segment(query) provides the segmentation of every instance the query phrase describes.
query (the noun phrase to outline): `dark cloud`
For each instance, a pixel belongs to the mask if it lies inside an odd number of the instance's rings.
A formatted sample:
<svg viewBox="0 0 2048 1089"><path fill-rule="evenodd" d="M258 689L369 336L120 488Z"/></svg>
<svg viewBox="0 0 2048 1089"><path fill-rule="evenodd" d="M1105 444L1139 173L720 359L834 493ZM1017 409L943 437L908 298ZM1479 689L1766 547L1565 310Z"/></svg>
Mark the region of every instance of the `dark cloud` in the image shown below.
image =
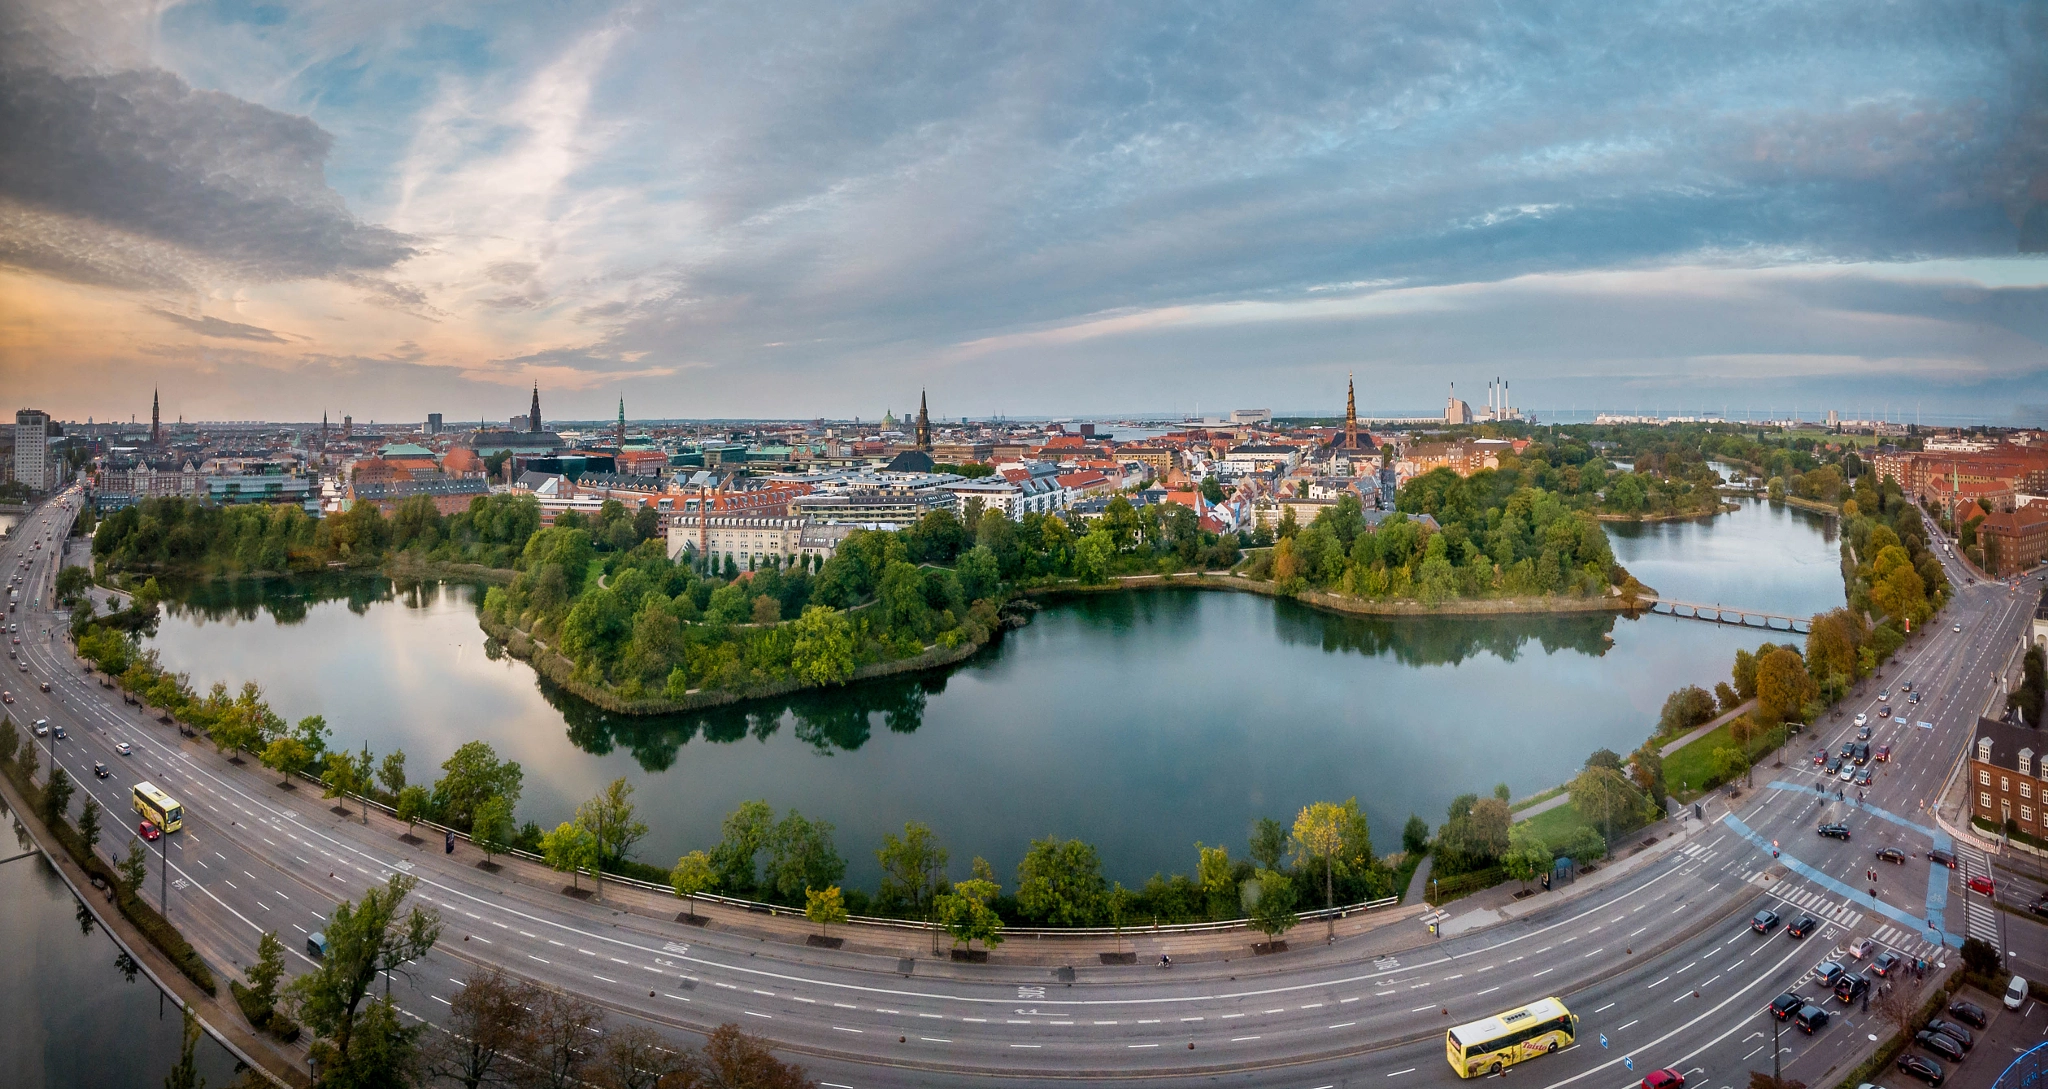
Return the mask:
<svg viewBox="0 0 2048 1089"><path fill-rule="evenodd" d="M359 275L385 270L413 252L407 237L357 220L323 179L330 139L316 124L216 92L202 91L161 70L62 73L51 68L0 66L0 199L44 224L39 236L0 238L0 253L13 263L61 277L128 286L136 282L182 285L204 272L255 281ZM69 245L50 245L47 232L53 222L78 237Z"/></svg>
<svg viewBox="0 0 2048 1089"><path fill-rule="evenodd" d="M219 318L207 316L192 318L159 308L147 308L150 313L206 337L244 340L282 344L290 342L285 338L261 327L228 321Z"/></svg>

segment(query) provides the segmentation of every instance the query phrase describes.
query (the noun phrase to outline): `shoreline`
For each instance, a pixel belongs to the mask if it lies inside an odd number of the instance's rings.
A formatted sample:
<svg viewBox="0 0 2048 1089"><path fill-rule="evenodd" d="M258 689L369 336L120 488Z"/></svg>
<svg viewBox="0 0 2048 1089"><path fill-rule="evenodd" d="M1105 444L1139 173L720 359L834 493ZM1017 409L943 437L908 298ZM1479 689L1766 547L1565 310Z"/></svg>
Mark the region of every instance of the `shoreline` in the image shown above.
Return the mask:
<svg viewBox="0 0 2048 1089"><path fill-rule="evenodd" d="M1478 617L1632 612L1641 607L1640 600L1634 605L1614 592L1598 598L1563 597L1456 599L1433 605L1416 600L1380 601L1321 591L1308 591L1293 595L1281 594L1273 583L1238 576L1193 572L1185 574L1125 576L1101 585L1066 583L1033 587L1020 592L1027 597L1055 597L1067 594L1088 594L1156 589L1193 589L1244 592L1277 599L1286 598L1323 611L1346 615L1393 617L1462 616Z"/></svg>
<svg viewBox="0 0 2048 1089"><path fill-rule="evenodd" d="M1594 513L1595 520L1604 523L1630 524L1635 523L1655 523L1706 520L1740 510L1739 506L1723 501L1716 510L1687 513L1674 512L1644 515L1629 515L1602 513Z"/></svg>

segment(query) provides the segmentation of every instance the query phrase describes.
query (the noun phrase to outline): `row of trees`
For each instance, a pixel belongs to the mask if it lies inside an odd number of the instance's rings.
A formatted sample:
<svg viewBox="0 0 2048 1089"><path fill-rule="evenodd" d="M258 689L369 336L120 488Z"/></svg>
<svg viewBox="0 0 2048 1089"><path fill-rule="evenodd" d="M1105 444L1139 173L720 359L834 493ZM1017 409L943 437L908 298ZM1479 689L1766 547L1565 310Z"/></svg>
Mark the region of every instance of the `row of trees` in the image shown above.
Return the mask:
<svg viewBox="0 0 2048 1089"><path fill-rule="evenodd" d="M415 496L401 503L387 519L374 503L360 503L339 515L315 520L293 505L217 506L177 497L150 499L107 517L93 539L93 555L102 570L199 576L300 573L317 571L333 561L359 567L379 564L393 552L411 550L435 560L506 567L540 526L540 507L532 497L476 496L467 510L443 517L428 496ZM658 515L629 524L624 536L651 537L658 526Z"/></svg>

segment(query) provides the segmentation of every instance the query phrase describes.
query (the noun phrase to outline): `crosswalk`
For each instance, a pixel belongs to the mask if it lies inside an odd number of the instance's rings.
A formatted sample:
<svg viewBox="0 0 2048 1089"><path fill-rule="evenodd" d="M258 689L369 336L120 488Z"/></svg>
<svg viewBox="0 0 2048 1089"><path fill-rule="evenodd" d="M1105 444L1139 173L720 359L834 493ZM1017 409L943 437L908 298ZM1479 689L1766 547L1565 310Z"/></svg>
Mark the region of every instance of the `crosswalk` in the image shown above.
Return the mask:
<svg viewBox="0 0 2048 1089"><path fill-rule="evenodd" d="M1999 941L1999 932L1994 909L1984 897L1965 891L1960 896L1964 908L1965 936L1978 938L1996 947ZM1966 888L1968 879L1975 877L1988 877L1992 874L1989 860L1980 848L1964 840L1957 840L1955 852Z"/></svg>
<svg viewBox="0 0 2048 1089"><path fill-rule="evenodd" d="M1815 918L1839 925L1852 935L1860 924L1865 921L1867 914L1850 903L1795 881L1774 881L1768 894L1796 911L1812 914ZM1868 935L1881 947L1890 949L1909 959L1924 959L1931 962L1941 959L1941 947L1926 940L1923 935L1885 921L1880 916L1869 916L1878 923Z"/></svg>
<svg viewBox="0 0 2048 1089"><path fill-rule="evenodd" d="M1823 921L1836 923L1844 927L1853 929L1864 917L1864 913L1847 903L1810 888L1780 883L1770 894L1776 898L1796 909L1810 914Z"/></svg>

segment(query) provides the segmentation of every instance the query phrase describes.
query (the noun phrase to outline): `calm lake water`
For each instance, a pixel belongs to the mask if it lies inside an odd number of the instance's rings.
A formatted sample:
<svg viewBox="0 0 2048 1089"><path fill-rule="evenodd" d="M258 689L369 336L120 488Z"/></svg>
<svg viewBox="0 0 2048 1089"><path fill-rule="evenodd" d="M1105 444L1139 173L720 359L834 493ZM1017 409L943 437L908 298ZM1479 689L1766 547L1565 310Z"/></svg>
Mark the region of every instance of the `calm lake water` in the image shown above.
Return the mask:
<svg viewBox="0 0 2048 1089"><path fill-rule="evenodd" d="M147 975L128 976L115 963L120 950L97 925L81 925L82 905L40 855L0 864L0 961L11 966L0 978L0 1065L5 1084L20 1089L112 1089L161 1084L180 1056L182 1017L176 1004L163 998ZM194 1052L199 1072L209 1085L223 1086L232 1079L237 1064L230 1053L203 1034ZM26 849L18 835L3 837L6 857ZM13 816L0 806L0 826L13 826Z"/></svg>
<svg viewBox="0 0 2048 1089"><path fill-rule="evenodd" d="M474 621L477 591L453 584L399 589L380 579L345 583L215 585L168 612L153 644L198 686L256 678L285 717L324 714L339 744L406 749L415 780L426 779L461 742L480 737L527 770L519 817L551 826L613 777L627 776L652 831L635 853L658 864L717 841L720 817L749 797L832 821L853 882L872 889L880 836L914 819L929 822L951 848L957 871L981 854L1006 878L1034 835L1080 836L1099 845L1108 875L1131 884L1158 870L1193 871L1197 840L1242 851L1253 818L1288 818L1307 801L1359 797L1382 851L1398 846L1399 826L1411 812L1437 823L1452 796L1506 782L1519 797L1569 778L1593 748L1634 749L1674 687L1725 679L1735 649L1768 639L1766 633L1662 617L1372 620L1334 616L1252 595L1174 591L1085 596L1051 604L1030 624L951 672L661 720L610 716L548 690L522 662L489 656ZM1613 527L1616 555L1645 582L1671 595L1807 614L1843 603L1832 532L1819 517L1755 502L1711 522Z"/></svg>

